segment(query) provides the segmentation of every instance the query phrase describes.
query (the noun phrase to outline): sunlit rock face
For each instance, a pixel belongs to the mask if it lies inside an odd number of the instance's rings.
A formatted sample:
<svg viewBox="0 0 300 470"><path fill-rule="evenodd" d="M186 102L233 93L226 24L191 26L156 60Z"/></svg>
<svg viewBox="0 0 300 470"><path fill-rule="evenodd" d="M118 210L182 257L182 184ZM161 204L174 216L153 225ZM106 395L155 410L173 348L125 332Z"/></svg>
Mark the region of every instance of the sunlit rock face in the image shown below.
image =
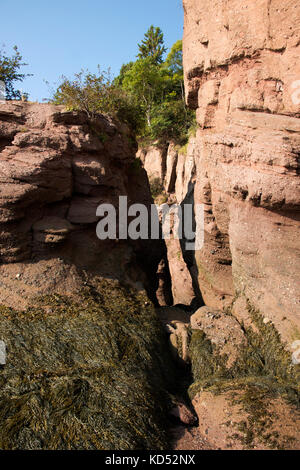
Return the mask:
<svg viewBox="0 0 300 470"><path fill-rule="evenodd" d="M231 1L211 0L184 0L185 23L183 44L186 93L188 105L197 110L198 129L194 154L196 170L194 194L195 203L205 203L205 247L195 255L199 283L205 302L209 305L219 308L230 303L237 294L235 313L241 320L247 321L246 298L266 317L272 321L288 344L300 337L300 305L299 300L300 258L299 225L300 192L299 181L300 131L300 5L297 1L261 0Z"/></svg>
<svg viewBox="0 0 300 470"><path fill-rule="evenodd" d="M61 107L52 105L11 102L0 104L0 302L15 307L24 307L31 296L53 291L74 292L82 283L82 269L87 273L94 273L128 282L139 288L146 287L155 293L155 280L158 263L164 256L164 245L159 241L147 242L124 240L100 241L96 235L96 225L100 218L96 216L96 208L103 203L110 203L117 208L120 196L128 196L128 205L138 202L148 206L152 203L146 172L135 164L136 147L129 130L124 126L103 115L91 120L83 113L67 112Z"/></svg>

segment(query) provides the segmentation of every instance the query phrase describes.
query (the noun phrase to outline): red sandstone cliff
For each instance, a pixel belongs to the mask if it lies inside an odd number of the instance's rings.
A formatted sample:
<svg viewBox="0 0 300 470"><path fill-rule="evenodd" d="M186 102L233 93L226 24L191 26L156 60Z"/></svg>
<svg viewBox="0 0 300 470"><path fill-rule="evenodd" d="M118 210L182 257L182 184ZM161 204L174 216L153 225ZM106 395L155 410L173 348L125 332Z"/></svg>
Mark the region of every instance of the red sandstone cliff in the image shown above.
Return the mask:
<svg viewBox="0 0 300 470"><path fill-rule="evenodd" d="M289 372L298 377L294 382L299 389L300 300L300 244L299 240L300 204L299 168L300 148L300 6L298 1L256 0L239 1L235 0L183 0L185 19L183 50L187 104L196 110L198 130L185 149L176 149L172 144L163 149L151 148L140 155L149 178L159 178L169 202L204 204L205 218L204 224L205 238L203 249L188 254L173 240L167 243L173 295L178 302L189 303L195 294L202 296L206 307L200 308L191 318L192 340L189 346L194 382L190 388L190 395L199 420L199 428L190 434L184 431L175 444L178 449L204 448L237 449L299 448L299 413L289 400L274 391L278 380L284 382ZM214 352L235 363L230 373L222 375L216 360L210 368L209 348L205 349L206 338L212 343ZM262 369L251 369L255 354L262 358ZM239 375L239 358L246 359L245 372ZM170 340L174 347L174 332L180 336L180 331L172 329ZM270 376L272 385L263 382L266 375ZM181 325L175 317L173 323Z"/></svg>
<svg viewBox="0 0 300 470"><path fill-rule="evenodd" d="M263 315L272 321L289 344L299 337L300 319L300 254L299 231L300 188L299 182L300 130L300 108L295 82L300 79L300 6L298 0L247 0L242 2L238 0L220 1L184 0L185 23L184 32L184 61L186 92L189 105L197 110L198 129L194 154L196 170L195 183L195 202L205 204L205 246L196 255L199 284L205 301L208 305L221 307L237 297L234 312L241 319L248 320L243 298L248 298Z"/></svg>
<svg viewBox="0 0 300 470"><path fill-rule="evenodd" d="M135 165L135 148L126 126L121 126L103 115L91 121L82 113L64 112L63 108L46 104L6 103L0 106L0 303L16 307L24 307L31 296L56 291L64 293L76 291L82 283L82 272L118 279L155 291L155 275L157 266L163 255L163 244L153 242L101 241L96 238L96 208L102 203L110 203L118 207L119 196L128 196L128 205L138 201L149 206L152 202L146 172Z"/></svg>

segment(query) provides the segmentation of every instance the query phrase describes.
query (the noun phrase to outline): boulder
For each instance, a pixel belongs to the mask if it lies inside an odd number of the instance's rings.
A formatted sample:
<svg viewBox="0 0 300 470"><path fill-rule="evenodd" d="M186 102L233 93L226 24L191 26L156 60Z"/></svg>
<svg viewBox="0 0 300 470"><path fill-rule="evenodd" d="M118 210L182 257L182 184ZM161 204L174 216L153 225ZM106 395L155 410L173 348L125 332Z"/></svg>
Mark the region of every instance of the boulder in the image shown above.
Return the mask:
<svg viewBox="0 0 300 470"><path fill-rule="evenodd" d="M268 450L272 449L283 450L295 450L300 448L300 416L299 409L280 398L271 398L267 390L256 385L233 384L221 393L215 393L211 391L204 391L196 395L192 402L199 419L199 433L206 438L214 448L224 450Z"/></svg>
<svg viewBox="0 0 300 470"><path fill-rule="evenodd" d="M219 354L227 356L226 364L229 369L231 367L239 356L241 347L245 346L247 342L246 338L239 322L231 315L225 313L225 312L205 306L197 310L191 317L191 328L195 330L200 330L204 332L206 336L217 349Z"/></svg>
<svg viewBox="0 0 300 470"><path fill-rule="evenodd" d="M194 425L197 420L195 416L187 406L183 403L178 403L175 407L171 409L170 414L172 416L180 421L184 424L188 426Z"/></svg>

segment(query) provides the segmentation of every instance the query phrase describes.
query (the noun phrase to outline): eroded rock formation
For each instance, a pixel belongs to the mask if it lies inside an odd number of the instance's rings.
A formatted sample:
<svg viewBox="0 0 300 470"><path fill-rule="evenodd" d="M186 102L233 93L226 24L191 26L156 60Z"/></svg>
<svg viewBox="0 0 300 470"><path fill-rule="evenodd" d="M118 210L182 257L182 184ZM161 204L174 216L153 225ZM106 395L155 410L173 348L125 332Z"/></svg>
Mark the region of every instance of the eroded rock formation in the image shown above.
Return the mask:
<svg viewBox="0 0 300 470"><path fill-rule="evenodd" d="M263 315L271 320L289 344L298 337L300 324L299 282L300 276L299 214L300 202L299 171L300 139L300 109L295 92L295 82L300 79L300 4L294 0L283 2L276 0L217 1L184 0L185 21L184 38L184 62L187 99L190 106L197 110L197 120L200 128L197 133L195 156L196 173L195 184L195 202L205 204L205 246L196 256L199 283L205 301L209 306L221 307L231 302L234 296L245 296ZM240 298L234 312L247 322L247 312Z"/></svg>
<svg viewBox="0 0 300 470"><path fill-rule="evenodd" d="M166 192L172 195L178 203L204 203L205 219L205 242L203 248L192 255L183 251L183 257L193 279L193 286L199 286L206 305L221 309L235 303L233 310L240 321L250 324L246 299L266 318L273 322L290 348L299 337L300 319L300 271L299 219L300 197L299 172L300 138L300 107L299 98L300 60L299 4L293 0L285 2L263 0L240 2L233 0L228 2L185 0L184 55L185 84L188 105L196 110L199 129L186 148L179 150L170 145L168 151L155 150L155 166L163 170L154 174L160 178ZM151 177L150 163L152 152L144 156L147 171ZM174 277L174 285L181 285ZM175 258L171 254L170 265Z"/></svg>
<svg viewBox="0 0 300 470"><path fill-rule="evenodd" d="M163 245L159 242L137 242L133 244L128 241L101 241L96 237L97 207L103 203L111 203L117 208L120 196L128 196L128 205L138 201L149 206L152 202L146 172L135 164L135 148L127 128L116 124L109 118L101 116L91 122L83 113L64 112L62 108L49 105L22 103L1 104L0 113L0 263L0 302L13 307L22 307L34 295L56 291L64 293L75 291L81 284L80 272L95 273L152 289L156 282L156 269L163 255Z"/></svg>
<svg viewBox="0 0 300 470"><path fill-rule="evenodd" d="M143 166L147 173L151 188L156 193L161 192L155 200L155 203L159 206L163 203L167 203L170 207L176 204L182 205L187 204L193 204L194 200L195 166L195 157L194 153L196 146L195 138L191 137L188 143L185 147L181 148L172 142L160 146L155 145L139 150L136 157L141 160ZM178 239L174 238L174 232L172 232L170 239L166 240L167 258L171 279L171 285L174 304L181 304L190 305L194 302L196 298L200 299L201 295L199 289L197 276L195 268L194 256L190 253L185 252L184 246Z"/></svg>
<svg viewBox="0 0 300 470"><path fill-rule="evenodd" d="M173 405L169 392L174 372L165 334L149 298L155 302L156 272L165 255L164 245L161 241L99 240L96 235L96 208L102 203L109 203L118 208L119 196L128 196L128 205L138 202L149 206L152 201L146 172L136 164L133 140L127 128L102 115L90 121L83 113L65 112L62 107L25 103L7 103L0 106L0 401L0 449L61 449L165 449L168 445L167 412ZM165 281L163 295L167 296Z"/></svg>
<svg viewBox="0 0 300 470"><path fill-rule="evenodd" d="M191 193L194 203L204 203L205 242L202 249L196 252L189 269L198 282L205 305L191 317L192 338L189 348L194 381L188 391L199 419L198 438L193 437L192 446L198 440L201 449L205 438L212 448L227 449L299 448L299 363L296 357L299 346L300 308L299 298L300 260L299 228L300 212L299 158L300 154L300 102L299 98L300 60L300 7L297 1L258 0L254 1L183 0L185 17L184 40L184 62L187 102L197 113L198 130L191 153L194 169L189 184L193 186ZM183 437L181 448L188 448Z"/></svg>

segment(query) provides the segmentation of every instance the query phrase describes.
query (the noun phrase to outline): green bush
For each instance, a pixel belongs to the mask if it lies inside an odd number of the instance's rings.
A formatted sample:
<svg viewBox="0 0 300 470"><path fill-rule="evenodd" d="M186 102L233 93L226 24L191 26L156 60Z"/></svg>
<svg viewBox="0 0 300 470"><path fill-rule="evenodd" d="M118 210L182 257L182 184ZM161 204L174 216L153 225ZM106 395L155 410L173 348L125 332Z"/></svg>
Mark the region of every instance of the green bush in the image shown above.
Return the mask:
<svg viewBox="0 0 300 470"><path fill-rule="evenodd" d="M4 51L0 50L0 81L4 81L6 88L6 100L14 100L12 99L20 100L22 97L27 99L28 95L25 93L23 93L19 90L15 89L15 82L22 82L29 74L20 73L21 67L28 65L22 61L23 59L16 45L13 54L10 58Z"/></svg>
<svg viewBox="0 0 300 470"><path fill-rule="evenodd" d="M129 125L133 129L137 132L142 125L142 117L140 109L133 96L126 93L122 88L118 87L113 83L109 72L102 72L98 67L98 74L94 74L83 70L75 75L74 79L70 80L64 77L62 82L54 94L52 100L54 104L62 105L66 106L69 110L78 110L86 112L89 118L93 118L99 113L106 113Z"/></svg>

